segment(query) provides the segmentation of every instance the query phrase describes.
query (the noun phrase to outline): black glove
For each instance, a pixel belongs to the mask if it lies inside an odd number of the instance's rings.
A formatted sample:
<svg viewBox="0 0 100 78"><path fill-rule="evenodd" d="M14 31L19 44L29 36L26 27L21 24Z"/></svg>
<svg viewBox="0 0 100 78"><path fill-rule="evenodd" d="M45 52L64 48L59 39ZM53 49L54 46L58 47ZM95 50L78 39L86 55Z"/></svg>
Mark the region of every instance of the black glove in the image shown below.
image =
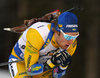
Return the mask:
<svg viewBox="0 0 100 78"><path fill-rule="evenodd" d="M43 72L44 71L46 71L46 70L54 68L55 66L60 64L60 62L58 63L55 62L55 64L52 60L51 62L52 59L48 59L44 64L43 62L44 68ZM54 57L54 59L55 59L55 58ZM57 58L56 57L56 59L57 59ZM59 62L59 59L58 60Z"/></svg>
<svg viewBox="0 0 100 78"><path fill-rule="evenodd" d="M63 52L55 52L52 57L52 58L48 60L44 63L44 67L46 70L54 68L55 66L62 65L60 66L65 67L71 63L71 58L70 54L66 51L61 51Z"/></svg>
<svg viewBox="0 0 100 78"><path fill-rule="evenodd" d="M62 64L60 65L64 67L70 64L71 62L71 58L70 54L66 51L63 51L59 53L56 53L52 56L51 61L54 65L57 65Z"/></svg>

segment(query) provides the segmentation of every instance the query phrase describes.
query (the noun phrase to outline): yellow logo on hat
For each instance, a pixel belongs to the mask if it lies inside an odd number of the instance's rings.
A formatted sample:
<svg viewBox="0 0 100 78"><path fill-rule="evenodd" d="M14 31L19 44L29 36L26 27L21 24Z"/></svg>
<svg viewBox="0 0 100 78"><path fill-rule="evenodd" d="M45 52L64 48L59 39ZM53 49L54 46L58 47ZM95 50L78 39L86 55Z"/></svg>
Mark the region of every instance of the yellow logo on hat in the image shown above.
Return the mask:
<svg viewBox="0 0 100 78"><path fill-rule="evenodd" d="M75 31L77 29L74 28L71 30Z"/></svg>
<svg viewBox="0 0 100 78"><path fill-rule="evenodd" d="M59 27L62 27L62 24L58 24Z"/></svg>

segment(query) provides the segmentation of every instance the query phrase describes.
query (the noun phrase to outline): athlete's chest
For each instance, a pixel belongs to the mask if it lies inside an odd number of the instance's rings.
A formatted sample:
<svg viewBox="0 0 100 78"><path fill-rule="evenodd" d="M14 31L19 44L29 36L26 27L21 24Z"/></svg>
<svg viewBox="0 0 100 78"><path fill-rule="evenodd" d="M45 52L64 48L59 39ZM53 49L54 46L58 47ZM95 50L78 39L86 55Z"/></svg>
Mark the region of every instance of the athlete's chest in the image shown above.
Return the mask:
<svg viewBox="0 0 100 78"><path fill-rule="evenodd" d="M42 55L44 55L49 54L47 53L53 50L54 50L58 49L53 46L51 41L50 41L47 46L43 49L39 51L40 55L41 56Z"/></svg>

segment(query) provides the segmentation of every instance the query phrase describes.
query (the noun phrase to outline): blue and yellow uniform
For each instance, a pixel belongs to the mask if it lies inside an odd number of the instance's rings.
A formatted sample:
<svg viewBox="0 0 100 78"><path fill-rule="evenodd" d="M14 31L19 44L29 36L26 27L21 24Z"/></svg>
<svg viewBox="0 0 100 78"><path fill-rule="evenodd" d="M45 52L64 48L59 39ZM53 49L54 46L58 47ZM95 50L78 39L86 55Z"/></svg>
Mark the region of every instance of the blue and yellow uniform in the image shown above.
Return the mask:
<svg viewBox="0 0 100 78"><path fill-rule="evenodd" d="M27 71L29 71L29 68L34 64L41 64L47 61L48 58L51 58L52 54L50 56L48 53L53 50L55 50L60 47L56 42L54 36L54 32L52 31L52 27L54 27L50 24L52 23L42 22L38 22L32 25L27 29L25 31L21 36L18 41L15 45L12 50L12 52L9 58L9 61L14 61L18 59L22 59L25 61L21 62L15 63L9 65L9 68L11 75L12 78L41 78L39 77L44 78L53 78L52 73L52 69L46 71L40 74L38 74L38 71L36 75L31 76L27 74ZM74 53L76 49L77 43L77 42L75 39L72 44L66 49L69 53L72 56ZM37 71L41 68L38 67L40 66L36 67L35 66L34 70Z"/></svg>

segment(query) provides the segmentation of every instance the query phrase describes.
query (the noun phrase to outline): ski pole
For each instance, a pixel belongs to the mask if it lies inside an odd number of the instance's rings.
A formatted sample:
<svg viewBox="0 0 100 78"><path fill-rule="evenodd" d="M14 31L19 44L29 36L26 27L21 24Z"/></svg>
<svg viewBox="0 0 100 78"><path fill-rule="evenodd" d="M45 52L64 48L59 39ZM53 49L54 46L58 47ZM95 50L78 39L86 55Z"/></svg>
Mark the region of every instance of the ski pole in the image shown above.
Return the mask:
<svg viewBox="0 0 100 78"><path fill-rule="evenodd" d="M13 62L8 62L0 63L0 66L3 66L14 63L23 61L25 60L20 59L22 60L11 61Z"/></svg>

